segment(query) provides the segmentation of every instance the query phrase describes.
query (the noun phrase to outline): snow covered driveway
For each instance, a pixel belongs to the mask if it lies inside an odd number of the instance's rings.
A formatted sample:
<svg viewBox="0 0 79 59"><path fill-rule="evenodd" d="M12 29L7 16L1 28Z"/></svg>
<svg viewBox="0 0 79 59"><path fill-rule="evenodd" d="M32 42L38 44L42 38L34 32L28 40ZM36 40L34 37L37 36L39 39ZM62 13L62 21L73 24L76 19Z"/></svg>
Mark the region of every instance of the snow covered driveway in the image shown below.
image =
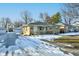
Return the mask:
<svg viewBox="0 0 79 59"><path fill-rule="evenodd" d="M60 51L59 47L57 47L53 45L50 46L50 44L46 45L47 44L42 44L46 42L43 42L39 39L52 39L56 37L58 36L56 36L50 35L52 36L49 35L45 36L47 35L41 36L17 36L16 33L7 33L7 34L0 36L2 42L4 42L3 47L1 43L0 51L0 55L9 55L22 56L70 56L68 55L72 56L72 54L65 54L61 51ZM6 52L7 51L9 52Z"/></svg>

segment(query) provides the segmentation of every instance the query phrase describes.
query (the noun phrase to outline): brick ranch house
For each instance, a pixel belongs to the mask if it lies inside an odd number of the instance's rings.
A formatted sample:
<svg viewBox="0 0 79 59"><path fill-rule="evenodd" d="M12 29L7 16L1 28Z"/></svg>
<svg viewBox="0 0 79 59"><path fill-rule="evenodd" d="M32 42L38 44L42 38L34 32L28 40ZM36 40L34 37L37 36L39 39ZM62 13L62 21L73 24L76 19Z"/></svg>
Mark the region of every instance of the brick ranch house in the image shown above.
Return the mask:
<svg viewBox="0 0 79 59"><path fill-rule="evenodd" d="M32 23L25 25L22 26L22 34L25 35L34 35L47 34L54 34L63 33L67 31L67 29L63 23L52 24L48 24L43 22L34 22L36 23Z"/></svg>

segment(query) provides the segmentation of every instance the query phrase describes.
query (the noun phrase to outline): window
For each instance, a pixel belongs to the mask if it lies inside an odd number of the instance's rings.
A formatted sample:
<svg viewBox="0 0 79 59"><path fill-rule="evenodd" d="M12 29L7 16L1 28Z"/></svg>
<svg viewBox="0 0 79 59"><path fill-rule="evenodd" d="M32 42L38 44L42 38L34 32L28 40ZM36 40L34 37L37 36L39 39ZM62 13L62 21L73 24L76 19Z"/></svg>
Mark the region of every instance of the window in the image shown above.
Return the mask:
<svg viewBox="0 0 79 59"><path fill-rule="evenodd" d="M48 30L48 27L46 27L46 30Z"/></svg>
<svg viewBox="0 0 79 59"><path fill-rule="evenodd" d="M33 27L30 28L33 30Z"/></svg>
<svg viewBox="0 0 79 59"><path fill-rule="evenodd" d="M49 29L52 29L52 27L49 27Z"/></svg>
<svg viewBox="0 0 79 59"><path fill-rule="evenodd" d="M48 27L49 30L53 29L51 28L53 27Z"/></svg>
<svg viewBox="0 0 79 59"><path fill-rule="evenodd" d="M42 30L45 28L40 26L39 29Z"/></svg>

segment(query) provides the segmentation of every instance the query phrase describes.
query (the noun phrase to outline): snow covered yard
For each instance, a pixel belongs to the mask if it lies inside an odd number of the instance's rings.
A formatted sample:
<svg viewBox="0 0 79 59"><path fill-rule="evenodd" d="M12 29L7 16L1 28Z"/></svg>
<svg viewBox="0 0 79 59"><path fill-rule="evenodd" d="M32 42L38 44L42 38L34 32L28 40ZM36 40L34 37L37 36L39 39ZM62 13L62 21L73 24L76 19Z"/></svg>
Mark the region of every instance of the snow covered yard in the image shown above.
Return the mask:
<svg viewBox="0 0 79 59"><path fill-rule="evenodd" d="M0 51L0 55L3 55L1 56L5 55L10 56L10 55L17 56L73 56L73 55L69 53L70 54L65 54L64 52L60 51L60 48L55 46L56 45L51 45L45 42L44 42L41 40L39 39L47 39L48 40L60 37L62 36L54 35L46 35L32 36L19 36L15 33L11 32L13 33L7 33L4 35L0 36L1 40L3 43L4 44L1 43ZM42 44L45 43L47 44ZM7 51L9 52L6 52Z"/></svg>
<svg viewBox="0 0 79 59"><path fill-rule="evenodd" d="M25 36L28 37L31 39L38 39L43 40L41 39L46 40L52 40L56 38L63 37L60 35L34 35L30 36Z"/></svg>
<svg viewBox="0 0 79 59"><path fill-rule="evenodd" d="M38 56L63 56L72 55L70 54L65 54L61 51L59 51L61 50L57 47L53 45L51 47L49 43L49 45L43 44L42 45L42 41L38 39L26 37L20 37L18 38L22 41L19 41L20 47L25 48L23 49L29 53L23 54L25 55ZM23 42L21 45L20 42Z"/></svg>

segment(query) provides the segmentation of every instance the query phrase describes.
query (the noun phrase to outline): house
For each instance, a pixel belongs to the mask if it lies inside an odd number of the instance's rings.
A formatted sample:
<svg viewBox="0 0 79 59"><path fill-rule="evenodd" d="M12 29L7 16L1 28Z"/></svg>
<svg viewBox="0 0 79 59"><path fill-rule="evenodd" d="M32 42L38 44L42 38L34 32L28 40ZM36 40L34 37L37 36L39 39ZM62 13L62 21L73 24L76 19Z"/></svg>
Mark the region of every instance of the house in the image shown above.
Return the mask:
<svg viewBox="0 0 79 59"><path fill-rule="evenodd" d="M50 24L42 22L34 22L36 23L32 23L25 25L22 26L22 34L25 35L34 35L47 34L57 34L61 32L61 33L66 31L65 28L64 24Z"/></svg>

